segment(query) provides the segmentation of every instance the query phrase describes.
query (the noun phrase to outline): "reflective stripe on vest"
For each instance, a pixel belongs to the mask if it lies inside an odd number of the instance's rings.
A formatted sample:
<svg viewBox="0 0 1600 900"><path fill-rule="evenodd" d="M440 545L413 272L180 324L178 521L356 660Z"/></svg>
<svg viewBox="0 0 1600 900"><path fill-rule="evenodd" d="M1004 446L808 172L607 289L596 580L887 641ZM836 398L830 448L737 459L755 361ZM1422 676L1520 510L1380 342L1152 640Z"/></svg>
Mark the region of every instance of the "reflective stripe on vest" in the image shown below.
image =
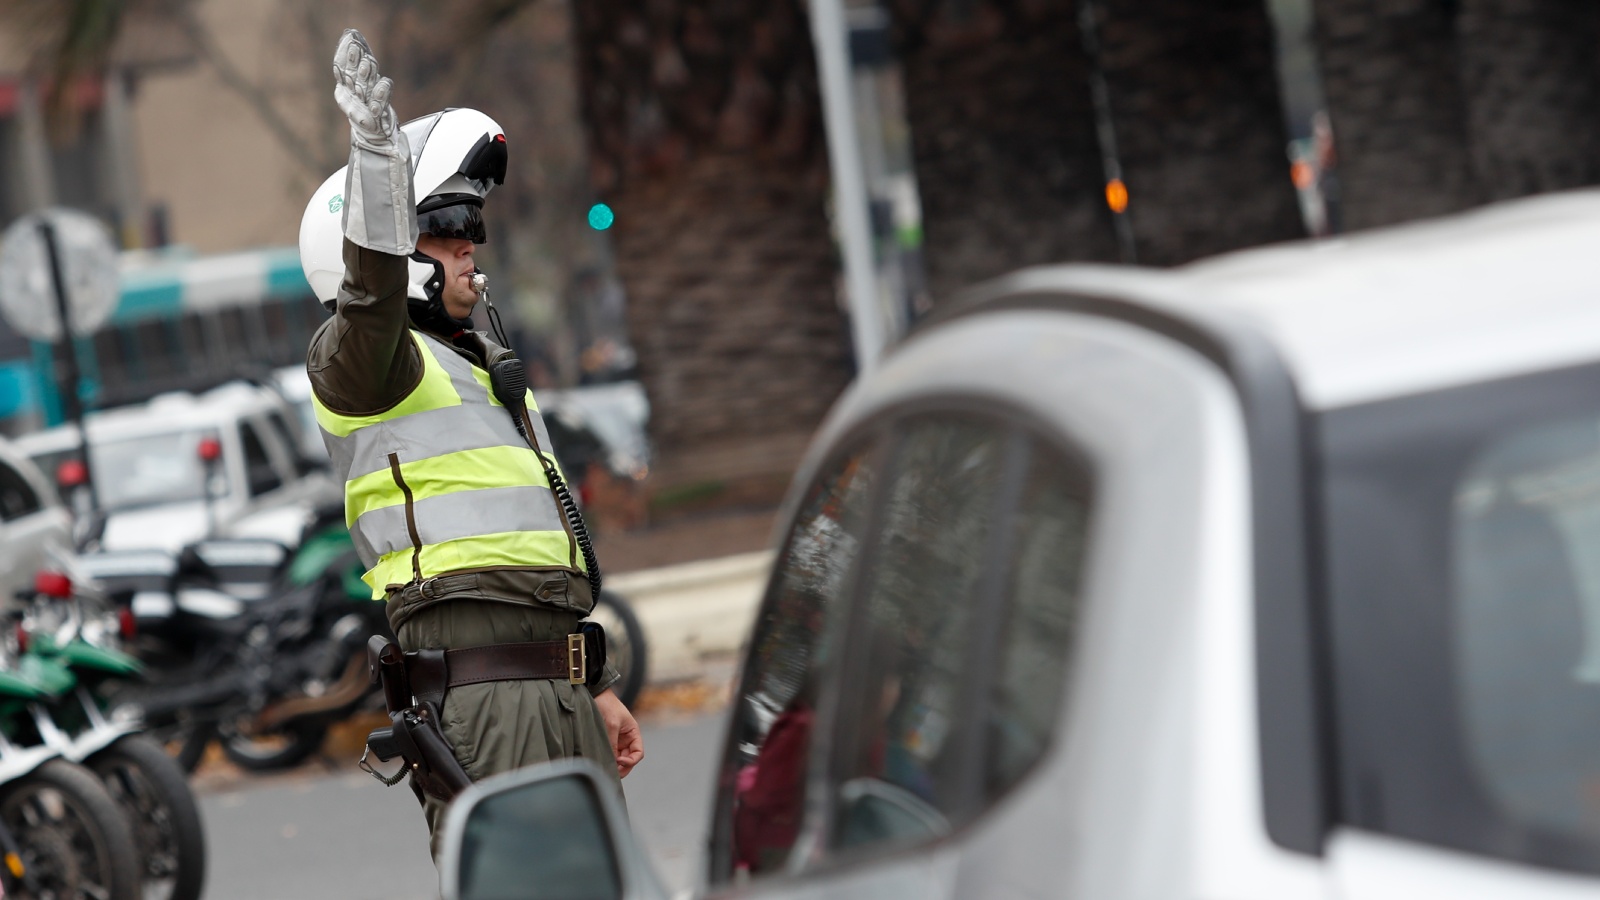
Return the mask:
<svg viewBox="0 0 1600 900"><path fill-rule="evenodd" d="M488 373L431 336L411 330L424 366L420 383L389 411L365 416L347 416L328 409L313 395L314 410L336 474L344 480L346 520L375 599L384 598L388 587L451 572L489 568L584 569L540 462L513 426L509 413L492 394ZM549 453L549 436L529 391L528 406L540 447Z"/></svg>

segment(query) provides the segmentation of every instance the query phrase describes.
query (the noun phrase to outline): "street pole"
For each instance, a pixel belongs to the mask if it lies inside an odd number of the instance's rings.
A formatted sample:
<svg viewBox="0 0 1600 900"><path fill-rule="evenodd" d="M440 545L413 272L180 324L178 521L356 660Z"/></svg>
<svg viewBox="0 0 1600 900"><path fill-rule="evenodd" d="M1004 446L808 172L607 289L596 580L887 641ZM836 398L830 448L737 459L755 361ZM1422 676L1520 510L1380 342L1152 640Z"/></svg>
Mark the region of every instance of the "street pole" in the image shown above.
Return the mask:
<svg viewBox="0 0 1600 900"><path fill-rule="evenodd" d="M47 217L38 218L37 227L44 244L61 332L62 362L61 395L66 419L74 424L79 436L79 447L91 513L99 509L82 406L79 394L80 368L71 326L71 318L54 227Z"/></svg>
<svg viewBox="0 0 1600 900"><path fill-rule="evenodd" d="M888 342L886 317L875 274L876 262L865 175L852 94L846 18L842 0L813 0L810 6L810 19L817 56L836 216L857 367L863 373L873 368Z"/></svg>

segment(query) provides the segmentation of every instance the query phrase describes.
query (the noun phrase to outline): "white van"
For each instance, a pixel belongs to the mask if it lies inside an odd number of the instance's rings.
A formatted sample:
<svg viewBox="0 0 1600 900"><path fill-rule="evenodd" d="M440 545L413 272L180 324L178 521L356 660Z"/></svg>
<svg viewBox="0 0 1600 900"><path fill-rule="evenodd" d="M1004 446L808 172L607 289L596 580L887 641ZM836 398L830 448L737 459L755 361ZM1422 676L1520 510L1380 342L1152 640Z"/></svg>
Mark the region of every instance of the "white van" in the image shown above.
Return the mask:
<svg viewBox="0 0 1600 900"><path fill-rule="evenodd" d="M233 381L201 394L167 393L142 404L93 413L86 420L91 447L90 460L96 500L108 516L100 550L164 549L171 552L206 536L265 538L295 546L311 511L320 503L338 502L338 487L317 467L306 462L298 449L299 427L283 398L270 388ZM19 438L16 446L52 474L63 460L78 454L78 429L68 424ZM221 454L211 463L201 458L201 446L212 440Z"/></svg>

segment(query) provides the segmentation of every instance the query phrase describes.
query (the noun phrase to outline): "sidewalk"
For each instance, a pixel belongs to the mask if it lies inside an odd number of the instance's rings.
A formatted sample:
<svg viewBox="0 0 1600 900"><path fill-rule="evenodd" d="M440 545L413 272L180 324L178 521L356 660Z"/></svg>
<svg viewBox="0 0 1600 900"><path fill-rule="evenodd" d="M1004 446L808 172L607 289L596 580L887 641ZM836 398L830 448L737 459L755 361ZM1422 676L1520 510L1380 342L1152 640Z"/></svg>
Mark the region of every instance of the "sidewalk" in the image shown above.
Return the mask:
<svg viewBox="0 0 1600 900"><path fill-rule="evenodd" d="M634 710L642 716L657 718L720 709L728 701L742 650L771 569L774 510L710 515L655 528L598 536L595 542L608 590L624 595L638 616L648 644L646 686Z"/></svg>
<svg viewBox="0 0 1600 900"><path fill-rule="evenodd" d="M648 644L647 696L641 704L678 708L715 703L716 698L701 695L731 679L770 571L772 553L768 548L776 512L767 510L708 515L652 528L597 536L595 542L607 589L626 597L641 621Z"/></svg>
<svg viewBox="0 0 1600 900"><path fill-rule="evenodd" d="M597 533L594 537L595 549L603 571L608 576L769 549L776 510L763 510L709 514L660 526L623 532Z"/></svg>

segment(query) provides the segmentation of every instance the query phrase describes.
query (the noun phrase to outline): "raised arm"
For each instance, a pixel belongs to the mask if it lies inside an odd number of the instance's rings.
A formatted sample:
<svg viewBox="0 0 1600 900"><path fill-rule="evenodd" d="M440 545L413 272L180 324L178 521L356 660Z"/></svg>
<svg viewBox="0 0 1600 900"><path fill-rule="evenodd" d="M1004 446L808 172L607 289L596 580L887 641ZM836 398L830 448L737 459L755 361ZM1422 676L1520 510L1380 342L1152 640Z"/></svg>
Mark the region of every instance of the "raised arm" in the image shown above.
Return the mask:
<svg viewBox="0 0 1600 900"><path fill-rule="evenodd" d="M352 29L343 33L334 56L335 100L350 122L351 150L342 199L345 273L332 319L316 332L308 352L307 369L320 401L335 410L357 414L380 411L393 405L414 387L421 375L421 360L408 335L407 290L410 277L408 256L415 250L417 232L408 143L390 103L391 79L379 75L376 60L361 34Z"/></svg>

